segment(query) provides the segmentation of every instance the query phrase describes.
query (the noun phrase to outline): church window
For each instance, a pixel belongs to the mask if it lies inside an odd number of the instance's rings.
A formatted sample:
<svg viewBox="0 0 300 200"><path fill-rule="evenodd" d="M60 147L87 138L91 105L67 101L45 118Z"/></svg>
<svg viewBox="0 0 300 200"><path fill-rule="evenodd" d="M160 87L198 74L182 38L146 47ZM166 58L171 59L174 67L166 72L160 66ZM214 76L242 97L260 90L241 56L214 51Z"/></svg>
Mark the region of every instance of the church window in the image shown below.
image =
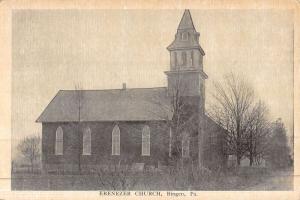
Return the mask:
<svg viewBox="0 0 300 200"><path fill-rule="evenodd" d="M59 126L56 131L56 135L55 148L55 155L63 155L63 131L61 127Z"/></svg>
<svg viewBox="0 0 300 200"><path fill-rule="evenodd" d="M187 41L188 39L188 33L187 32L183 32L181 35L182 42L183 41Z"/></svg>
<svg viewBox="0 0 300 200"><path fill-rule="evenodd" d="M142 156L150 156L150 130L149 125L148 127L147 125L143 127L142 132Z"/></svg>
<svg viewBox="0 0 300 200"><path fill-rule="evenodd" d="M186 52L182 52L182 65L186 65L187 60L187 56Z"/></svg>
<svg viewBox="0 0 300 200"><path fill-rule="evenodd" d="M194 51L191 51L191 66L194 66Z"/></svg>
<svg viewBox="0 0 300 200"><path fill-rule="evenodd" d="M115 125L112 132L112 155L120 155L120 130L118 125Z"/></svg>
<svg viewBox="0 0 300 200"><path fill-rule="evenodd" d="M177 52L174 52L174 62L176 68L177 65Z"/></svg>
<svg viewBox="0 0 300 200"><path fill-rule="evenodd" d="M217 144L218 140L217 142L218 139L216 134L212 134L209 136L210 144L213 145L217 145Z"/></svg>
<svg viewBox="0 0 300 200"><path fill-rule="evenodd" d="M189 157L189 147L190 143L189 138L187 133L185 133L183 134L182 145L182 157L186 158Z"/></svg>
<svg viewBox="0 0 300 200"><path fill-rule="evenodd" d="M89 127L88 127L84 129L83 136L83 155L91 155L91 131Z"/></svg>

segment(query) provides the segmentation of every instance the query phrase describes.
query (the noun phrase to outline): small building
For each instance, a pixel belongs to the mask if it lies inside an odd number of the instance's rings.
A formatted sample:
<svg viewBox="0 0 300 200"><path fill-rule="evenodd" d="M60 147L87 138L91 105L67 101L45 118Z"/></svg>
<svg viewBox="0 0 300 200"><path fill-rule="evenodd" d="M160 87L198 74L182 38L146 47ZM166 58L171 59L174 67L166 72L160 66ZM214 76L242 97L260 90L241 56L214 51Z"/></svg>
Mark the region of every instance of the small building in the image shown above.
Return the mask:
<svg viewBox="0 0 300 200"><path fill-rule="evenodd" d="M180 130L182 134L180 146L180 158L195 163L202 162L207 168L212 168L226 165L226 157L224 153L224 130L205 114L205 81L208 77L203 70L203 57L205 53L199 43L199 34L195 28L189 10L185 10L177 30L174 41L167 48L170 53L170 70L165 72L168 82L167 87L149 88L127 88L123 83L123 88L110 90L60 90L39 117L36 122L42 123L42 156L43 170L48 171L59 169L69 171L76 171L82 168L92 168L106 163L111 160L121 163L139 163L139 166L158 166L158 164L169 165L173 154L172 140L174 136L170 122L175 119L174 112L176 97L183 105L180 121L184 125Z"/></svg>

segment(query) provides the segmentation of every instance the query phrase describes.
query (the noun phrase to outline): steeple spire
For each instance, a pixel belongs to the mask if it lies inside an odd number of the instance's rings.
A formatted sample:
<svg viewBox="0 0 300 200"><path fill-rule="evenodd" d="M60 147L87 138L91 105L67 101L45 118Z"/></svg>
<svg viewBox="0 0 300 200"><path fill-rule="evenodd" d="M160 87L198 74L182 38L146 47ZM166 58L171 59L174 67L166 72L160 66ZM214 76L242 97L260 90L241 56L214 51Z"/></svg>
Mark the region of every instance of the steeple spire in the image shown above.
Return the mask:
<svg viewBox="0 0 300 200"><path fill-rule="evenodd" d="M200 33L197 32L194 26L190 11L187 8L184 12L179 24L176 35L175 36L175 40L166 48L170 51L177 50L195 49L199 49L202 55L204 56L205 54L203 50L199 44L199 39Z"/></svg>
<svg viewBox="0 0 300 200"><path fill-rule="evenodd" d="M176 84L179 82L182 87L180 92L182 96L202 96L203 98L202 102L204 105L204 92L205 94L204 85L204 81L208 78L203 69L203 57L205 54L199 43L199 39L200 33L197 32L194 26L190 11L189 10L185 10L181 19L176 33L173 41L167 48L170 53L170 71L165 72L168 78L168 88L171 92L178 89ZM177 80L180 79L180 81Z"/></svg>
<svg viewBox="0 0 300 200"><path fill-rule="evenodd" d="M179 24L178 29L178 30L187 29L195 29L191 16L190 12L187 8L184 12L184 13Z"/></svg>

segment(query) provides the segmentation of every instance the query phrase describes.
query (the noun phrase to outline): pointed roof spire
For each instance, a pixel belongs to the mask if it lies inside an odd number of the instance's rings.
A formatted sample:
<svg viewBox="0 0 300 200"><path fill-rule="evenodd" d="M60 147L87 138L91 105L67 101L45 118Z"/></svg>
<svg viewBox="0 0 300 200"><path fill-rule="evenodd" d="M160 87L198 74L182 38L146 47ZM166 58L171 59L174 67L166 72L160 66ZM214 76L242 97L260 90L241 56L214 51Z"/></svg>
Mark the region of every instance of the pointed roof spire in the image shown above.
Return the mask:
<svg viewBox="0 0 300 200"><path fill-rule="evenodd" d="M180 29L195 29L194 26L193 21L191 17L190 11L187 9L185 9L184 13L181 19L180 23L178 27L178 31Z"/></svg>
<svg viewBox="0 0 300 200"><path fill-rule="evenodd" d="M206 55L205 54L199 43L199 39L200 33L197 32L194 26L190 12L187 8L182 17L178 27L177 32L175 36L175 40L166 48L170 51L175 50L189 49L194 48L199 49L202 55ZM184 35L185 33L185 37L183 37Z"/></svg>

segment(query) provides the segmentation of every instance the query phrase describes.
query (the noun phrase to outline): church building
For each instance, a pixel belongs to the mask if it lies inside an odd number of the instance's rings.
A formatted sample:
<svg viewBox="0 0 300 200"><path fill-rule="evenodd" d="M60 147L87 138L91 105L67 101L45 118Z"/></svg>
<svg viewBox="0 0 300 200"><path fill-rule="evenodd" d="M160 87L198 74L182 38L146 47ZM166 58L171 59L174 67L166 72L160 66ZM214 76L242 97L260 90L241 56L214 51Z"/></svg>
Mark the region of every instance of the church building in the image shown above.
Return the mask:
<svg viewBox="0 0 300 200"><path fill-rule="evenodd" d="M203 164L206 168L214 168L222 166L226 163L224 136L224 130L205 114L205 82L208 77L203 69L203 57L205 53L199 43L200 34L195 29L189 10L185 10L178 27L174 41L166 48L170 53L170 70L165 72L167 80L167 87L147 88L127 88L125 83L121 89L103 90L60 90L44 110L37 120L42 126L42 160L43 170L47 172L55 170L74 171L96 167L105 164L110 161L115 161L120 163L139 164L145 167L149 166L156 167L163 165L172 165L171 159L175 156L188 162Z"/></svg>

